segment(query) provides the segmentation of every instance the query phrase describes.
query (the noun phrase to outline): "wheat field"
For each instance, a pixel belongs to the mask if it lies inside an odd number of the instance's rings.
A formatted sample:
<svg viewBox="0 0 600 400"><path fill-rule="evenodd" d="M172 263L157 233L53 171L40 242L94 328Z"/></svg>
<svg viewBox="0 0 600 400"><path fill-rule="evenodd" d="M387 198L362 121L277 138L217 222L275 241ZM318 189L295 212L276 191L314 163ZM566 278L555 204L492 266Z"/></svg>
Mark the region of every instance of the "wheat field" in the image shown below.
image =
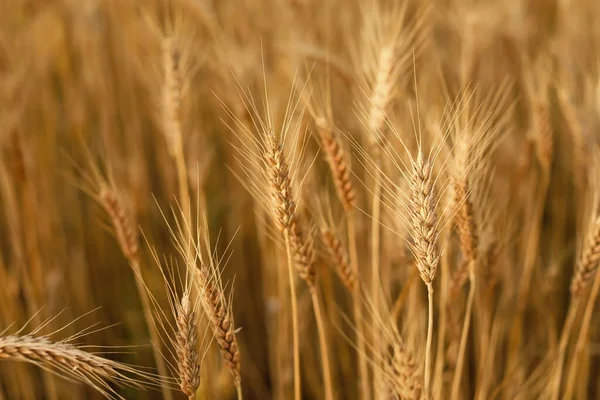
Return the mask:
<svg viewBox="0 0 600 400"><path fill-rule="evenodd" d="M459 400L600 399L600 273L600 24L600 2L591 0L0 0L0 399L190 399Z"/></svg>

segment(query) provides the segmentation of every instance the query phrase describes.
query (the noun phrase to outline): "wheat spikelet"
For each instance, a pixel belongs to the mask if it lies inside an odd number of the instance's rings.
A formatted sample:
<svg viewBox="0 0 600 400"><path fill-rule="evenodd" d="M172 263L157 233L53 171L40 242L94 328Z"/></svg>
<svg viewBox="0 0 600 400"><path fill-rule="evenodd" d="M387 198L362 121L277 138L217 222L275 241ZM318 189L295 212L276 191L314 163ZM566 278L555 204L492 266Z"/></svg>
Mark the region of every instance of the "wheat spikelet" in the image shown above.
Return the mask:
<svg viewBox="0 0 600 400"><path fill-rule="evenodd" d="M357 279L355 271L353 271L348 261L347 255L342 243L334 233L326 229L321 229L321 237L328 250L330 256L334 263L337 272L344 285L351 291L352 291L357 283Z"/></svg>
<svg viewBox="0 0 600 400"><path fill-rule="evenodd" d="M593 223L586 245L578 262L574 277L573 277L570 288L572 296L577 297L579 296L584 287L588 285L594 274L597 270L600 259L600 218L597 218Z"/></svg>
<svg viewBox="0 0 600 400"><path fill-rule="evenodd" d="M193 399L200 384L200 367L199 363L198 342L197 313L190 300L189 293L185 293L182 297L180 304L177 304L176 311L176 322L177 328L176 335L176 347L177 361L180 380L180 387L183 393L187 395L190 399Z"/></svg>
<svg viewBox="0 0 600 400"><path fill-rule="evenodd" d="M429 284L433 281L436 275L439 257L436 241L438 235L437 230L436 200L431 173L431 166L429 161L425 160L422 152L419 152L417 158L412 164L412 175L409 183L411 191L410 206L410 218L413 240L411 244L412 250L415 256L418 270L421 277L424 283Z"/></svg>

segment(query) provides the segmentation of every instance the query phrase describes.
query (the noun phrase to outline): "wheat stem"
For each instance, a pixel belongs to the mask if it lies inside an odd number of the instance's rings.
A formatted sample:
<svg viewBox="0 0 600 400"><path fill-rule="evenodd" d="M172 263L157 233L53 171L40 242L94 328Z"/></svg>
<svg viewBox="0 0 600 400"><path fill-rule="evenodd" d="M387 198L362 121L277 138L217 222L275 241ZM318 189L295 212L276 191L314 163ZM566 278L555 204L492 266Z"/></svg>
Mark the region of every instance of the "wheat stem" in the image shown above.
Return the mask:
<svg viewBox="0 0 600 400"><path fill-rule="evenodd" d="M311 298L316 321L321 354L323 372L325 395L325 400L333 400L333 390L330 365L326 331L322 312L320 299L317 291L316 286L311 286L310 289Z"/></svg>
<svg viewBox="0 0 600 400"><path fill-rule="evenodd" d="M299 341L298 315L297 306L297 302L295 282L294 271L294 264L292 258L291 247L289 235L289 231L286 229L284 233L285 242L288 266L288 275L290 288L292 316L293 365L294 369L294 400L301 400L301 385L300 364Z"/></svg>
<svg viewBox="0 0 600 400"><path fill-rule="evenodd" d="M451 253L449 248L447 251L443 253L441 258L440 295L440 309L438 335L437 341L436 358L434 377L434 386L433 390L435 398L440 398L443 390L443 374L445 362L444 354L447 326L447 309L446 305L448 300L449 262ZM447 229L444 232L444 236L443 241L447 243L449 236L451 230Z"/></svg>
<svg viewBox="0 0 600 400"><path fill-rule="evenodd" d="M425 396L426 400L430 399L430 391L431 369L431 352L433 336L433 286L431 282L427 283L428 299L428 319L427 336L425 358L424 388Z"/></svg>
<svg viewBox="0 0 600 400"><path fill-rule="evenodd" d="M132 270L134 271L134 275L137 291L141 301L143 314L153 346L152 347L154 360L156 364L158 373L163 381L161 388L164 400L173 400L172 394L168 386L165 382L165 378L169 376L165 361L161 353L161 340L153 318L150 300L141 273L139 262L137 258L130 260Z"/></svg>
<svg viewBox="0 0 600 400"><path fill-rule="evenodd" d="M357 350L359 373L359 379L358 386L361 400L366 400L370 399L370 393L368 381L368 368L366 356L366 347L364 333L363 311L360 296L360 286L357 281L353 287L352 296L353 314L357 332ZM355 218L353 211L347 212L347 222L349 253L351 268L359 277L358 264L358 259L356 243Z"/></svg>
<svg viewBox="0 0 600 400"><path fill-rule="evenodd" d="M375 314L380 313L380 298L379 294L380 284L380 232L381 196L381 178L379 169L376 169L373 193L371 236L371 296L373 307ZM382 368L373 368L373 376L374 394L375 398L380 398L383 384ZM375 320L373 322L373 348L376 353L382 353L381 332Z"/></svg>
<svg viewBox="0 0 600 400"><path fill-rule="evenodd" d="M458 398L463 368L467 342L471 319L472 310L474 301L476 281L474 263L472 260L469 267L469 278L470 282L465 317L463 324L456 366L453 379L450 399L455 400Z"/></svg>

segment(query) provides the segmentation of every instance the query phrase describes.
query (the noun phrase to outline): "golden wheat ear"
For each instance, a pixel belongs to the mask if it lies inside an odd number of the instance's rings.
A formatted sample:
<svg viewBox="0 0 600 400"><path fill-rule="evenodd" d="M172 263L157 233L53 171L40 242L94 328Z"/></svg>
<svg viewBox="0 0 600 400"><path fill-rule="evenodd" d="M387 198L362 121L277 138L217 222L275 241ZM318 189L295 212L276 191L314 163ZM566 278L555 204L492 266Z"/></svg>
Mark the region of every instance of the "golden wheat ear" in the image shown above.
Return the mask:
<svg viewBox="0 0 600 400"><path fill-rule="evenodd" d="M13 334L8 334L5 330L0 337L0 360L28 362L65 379L89 385L107 398L116 399L123 399L111 385L144 389L152 388L159 389L164 386L172 387L173 383L170 379L145 371L140 367L112 360L104 357L101 346L79 345L74 341L99 330L93 325L70 337L60 340L53 339L63 328L57 330L53 333L46 335L38 335L39 331L53 319L51 319L29 333L23 333L25 326ZM92 352L88 349L96 347L100 352Z"/></svg>

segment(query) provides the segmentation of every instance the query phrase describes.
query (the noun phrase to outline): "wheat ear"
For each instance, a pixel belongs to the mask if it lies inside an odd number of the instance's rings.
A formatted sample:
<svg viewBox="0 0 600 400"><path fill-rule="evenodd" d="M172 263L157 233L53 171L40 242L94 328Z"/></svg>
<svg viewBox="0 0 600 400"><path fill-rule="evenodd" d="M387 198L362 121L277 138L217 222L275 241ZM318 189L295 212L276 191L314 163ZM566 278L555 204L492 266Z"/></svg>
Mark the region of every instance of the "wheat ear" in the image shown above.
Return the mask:
<svg viewBox="0 0 600 400"><path fill-rule="evenodd" d="M180 387L183 393L193 400L200 385L200 370L198 345L197 313L193 304L190 300L190 295L187 291L182 297L180 302L176 307L176 322L177 330L175 335L176 341L177 364L180 378Z"/></svg>
<svg viewBox="0 0 600 400"><path fill-rule="evenodd" d="M326 122L322 121L317 121L316 123L321 145L325 152L327 162L333 177L336 189L337 195L347 214L353 209L353 203L356 197L356 193L350 177L350 172L343 147L336 136L332 132Z"/></svg>
<svg viewBox="0 0 600 400"><path fill-rule="evenodd" d="M412 353L406 347L403 342L392 344L392 349L393 353L389 361L389 371L387 378L394 394L400 399L420 399L422 390L422 380L417 363Z"/></svg>
<svg viewBox="0 0 600 400"><path fill-rule="evenodd" d="M210 325L213 331L215 339L226 365L232 374L236 388L238 392L238 398L241 398L240 353L236 338L234 322L232 314L223 290L219 274L212 260L205 263L201 261L196 270L196 282L201 291L202 304L205 312L209 319Z"/></svg>
<svg viewBox="0 0 600 400"><path fill-rule="evenodd" d="M336 271L345 287L351 292L354 290L355 285L357 285L357 277L348 262L348 257L341 241L334 233L327 229L321 229L321 237L323 242L327 248L330 257L333 261Z"/></svg>
<svg viewBox="0 0 600 400"><path fill-rule="evenodd" d="M432 171L430 162L424 158L423 154L420 150L416 159L412 161L412 175L409 183L411 191L410 206L410 216L412 240L411 246L421 278L428 288L428 322L424 374L424 388L425 398L429 398L430 394L431 359L431 350L433 334L433 287L432 283L435 277L440 256L437 247L437 220L435 191L433 186Z"/></svg>
<svg viewBox="0 0 600 400"><path fill-rule="evenodd" d="M38 337L31 335L18 336L14 335L0 337L0 359L29 362L58 375L90 385L107 397L121 398L109 387L108 382L112 382L124 385L140 388L144 387L143 380L155 380L149 375L136 371L133 367L113 361L85 351L65 341L53 341L45 336Z"/></svg>

